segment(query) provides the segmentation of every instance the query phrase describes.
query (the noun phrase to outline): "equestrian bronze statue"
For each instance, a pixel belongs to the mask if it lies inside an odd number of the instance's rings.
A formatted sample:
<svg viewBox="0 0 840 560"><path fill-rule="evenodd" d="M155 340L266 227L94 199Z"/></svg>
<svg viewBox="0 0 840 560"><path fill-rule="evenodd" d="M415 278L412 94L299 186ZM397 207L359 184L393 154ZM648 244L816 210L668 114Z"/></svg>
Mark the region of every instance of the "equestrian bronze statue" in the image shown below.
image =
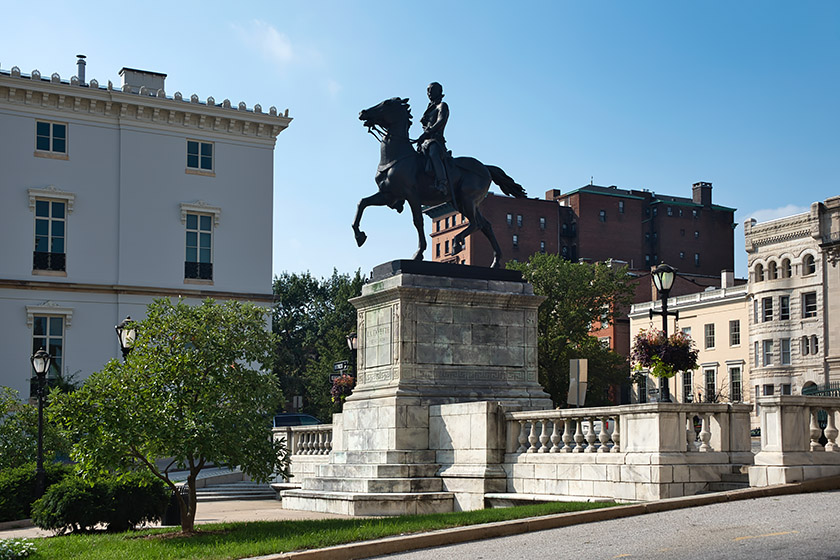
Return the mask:
<svg viewBox="0 0 840 560"><path fill-rule="evenodd" d="M524 189L498 167L484 164L472 157L452 158L446 150L443 131L449 116L448 106L442 102L443 93L440 84L431 83L428 90L430 102L422 120L424 131L418 140L409 140L409 129L412 123L408 99L391 98L361 112L359 119L380 142L381 154L375 180L380 191L360 200L353 225L356 242L361 247L368 237L359 227L364 210L369 206L388 206L401 212L406 201L409 205L420 244L413 260L422 260L427 244L425 239L422 209L448 202L469 220L468 226L456 235L453 240L451 256L463 251L465 238L480 228L493 247L494 257L491 267L501 267L501 251L490 224L480 213L479 206L488 193L491 181L497 184L504 194L520 198L527 197ZM418 143L418 149L414 149L413 143Z"/></svg>

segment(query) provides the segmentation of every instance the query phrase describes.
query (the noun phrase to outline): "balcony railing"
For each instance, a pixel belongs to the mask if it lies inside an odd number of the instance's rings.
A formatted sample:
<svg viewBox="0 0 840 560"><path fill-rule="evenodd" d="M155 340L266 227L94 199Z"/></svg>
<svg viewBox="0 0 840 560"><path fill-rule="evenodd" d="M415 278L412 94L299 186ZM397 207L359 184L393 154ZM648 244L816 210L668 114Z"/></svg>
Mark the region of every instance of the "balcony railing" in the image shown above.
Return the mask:
<svg viewBox="0 0 840 560"><path fill-rule="evenodd" d="M185 263L185 269L184 276L186 279L190 279L213 280L213 263L186 262Z"/></svg>
<svg viewBox="0 0 840 560"><path fill-rule="evenodd" d="M33 270L58 271L66 271L66 253L56 253L35 251L33 254Z"/></svg>

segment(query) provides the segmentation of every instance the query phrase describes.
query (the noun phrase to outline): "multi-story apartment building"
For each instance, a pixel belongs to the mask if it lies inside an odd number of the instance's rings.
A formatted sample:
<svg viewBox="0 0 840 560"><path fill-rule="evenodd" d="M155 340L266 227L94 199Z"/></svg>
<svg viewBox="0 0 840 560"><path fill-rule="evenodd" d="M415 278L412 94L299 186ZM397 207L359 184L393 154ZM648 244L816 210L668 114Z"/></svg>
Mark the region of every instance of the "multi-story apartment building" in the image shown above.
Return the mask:
<svg viewBox="0 0 840 560"><path fill-rule="evenodd" d="M749 311L749 334L751 353L753 393L757 395L798 394L806 387L840 380L840 268L836 265L840 259L840 197L835 197L812 204L809 212L762 223L750 219L745 222L745 239L750 274Z"/></svg>
<svg viewBox="0 0 840 560"><path fill-rule="evenodd" d="M83 378L120 353L113 327L128 315L140 320L153 298L181 296L194 302L205 298L249 300L270 306L272 279L273 159L276 136L290 124L288 114L253 106L165 93L165 74L122 68L120 86L84 79L84 58L79 58L77 75L65 81L56 73L47 78L34 69L28 76L16 68L0 71L0 275L0 383L28 395L31 371L28 357L42 345L54 356L54 372Z"/></svg>
<svg viewBox="0 0 840 560"><path fill-rule="evenodd" d="M678 312L678 318L668 317L668 332L672 333L679 329L690 335L698 350L698 371L679 372L669 383L672 400L680 402L751 402L750 388L750 374L747 300L749 289L747 284L735 285L732 272L723 272L719 288L710 287L702 292L668 298L668 310ZM630 313L631 333L633 337L641 330L653 327L660 329L662 325L662 317L657 315L650 319L650 309L659 310L661 306L658 300L634 304ZM646 402L652 389L659 390L660 381L643 372L643 382L633 387L632 402Z"/></svg>
<svg viewBox="0 0 840 560"><path fill-rule="evenodd" d="M642 191L588 185L564 194L555 189L547 191L544 199L519 199L503 196L488 196L481 206L481 212L492 224L505 260L525 260L532 254L539 252L558 254L571 260L604 261L611 259L625 261L632 270L647 271L659 262L667 262L685 274L718 277L722 270L734 270L734 209L712 204L712 183L698 182L693 185L691 199ZM431 243L434 261L488 266L492 259L492 251L488 241L479 233L469 236L464 251L457 255L450 255L452 238L466 226L465 219L446 204L425 211L433 220Z"/></svg>

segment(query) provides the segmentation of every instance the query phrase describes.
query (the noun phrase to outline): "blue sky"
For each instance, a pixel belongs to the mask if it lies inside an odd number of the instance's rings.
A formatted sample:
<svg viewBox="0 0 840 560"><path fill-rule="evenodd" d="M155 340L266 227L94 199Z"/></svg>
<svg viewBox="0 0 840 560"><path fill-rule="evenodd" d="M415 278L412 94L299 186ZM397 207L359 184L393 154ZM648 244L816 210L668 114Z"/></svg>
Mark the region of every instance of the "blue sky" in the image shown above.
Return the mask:
<svg viewBox="0 0 840 560"><path fill-rule="evenodd" d="M378 145L357 119L359 111L391 96L410 97L416 122L426 104L425 89L430 80L442 82L451 113L446 141L456 155L470 155L503 168L537 198L551 187L569 191L590 182L690 197L692 182L711 181L714 202L736 208L736 275L746 275L742 222L751 215L762 221L807 210L811 203L840 194L840 1L704 1L402 2L404 1L334 1L173 3L68 2L8 3L1 8L0 67L59 74L66 79L75 73L75 54L87 54L87 79L119 81L118 70L125 66L167 73L166 92L191 94L290 110L292 125L278 137L275 156L274 272L313 272L317 277L361 268L365 273L381 262L411 256L417 244L409 213L371 207L362 225L369 237L366 246L357 249L350 228L357 200L374 192Z"/></svg>

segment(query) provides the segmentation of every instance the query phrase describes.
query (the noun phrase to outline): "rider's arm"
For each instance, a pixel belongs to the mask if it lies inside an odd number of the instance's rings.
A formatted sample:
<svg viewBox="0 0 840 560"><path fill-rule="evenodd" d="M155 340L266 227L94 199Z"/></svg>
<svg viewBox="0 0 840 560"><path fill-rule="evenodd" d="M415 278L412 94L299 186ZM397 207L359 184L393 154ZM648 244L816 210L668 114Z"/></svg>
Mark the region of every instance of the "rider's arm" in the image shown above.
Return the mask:
<svg viewBox="0 0 840 560"><path fill-rule="evenodd" d="M441 102L436 113L436 118L425 130L424 135L429 136L438 132L442 133L448 120L449 114L448 106L445 102Z"/></svg>

